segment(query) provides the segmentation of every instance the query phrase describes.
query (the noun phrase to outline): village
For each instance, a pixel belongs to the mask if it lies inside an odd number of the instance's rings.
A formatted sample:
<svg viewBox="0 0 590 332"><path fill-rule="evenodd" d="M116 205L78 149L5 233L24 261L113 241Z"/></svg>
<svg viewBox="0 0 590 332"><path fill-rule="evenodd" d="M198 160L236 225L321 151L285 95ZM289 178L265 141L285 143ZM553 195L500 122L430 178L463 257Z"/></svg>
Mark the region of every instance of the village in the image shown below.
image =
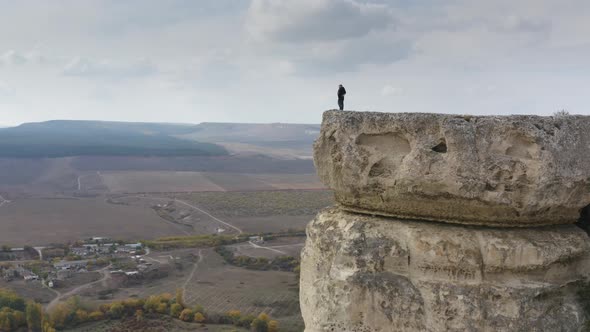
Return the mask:
<svg viewBox="0 0 590 332"><path fill-rule="evenodd" d="M78 275L97 271L102 269L112 275L120 275L131 278L137 278L150 271L153 265L159 263L155 261L149 261L144 258L147 249L140 243L127 243L104 237L92 237L67 245L60 245L41 247L10 248L5 246L0 249L0 275L6 283L19 280L40 283L45 287L52 288L62 288L68 286L68 281Z"/></svg>

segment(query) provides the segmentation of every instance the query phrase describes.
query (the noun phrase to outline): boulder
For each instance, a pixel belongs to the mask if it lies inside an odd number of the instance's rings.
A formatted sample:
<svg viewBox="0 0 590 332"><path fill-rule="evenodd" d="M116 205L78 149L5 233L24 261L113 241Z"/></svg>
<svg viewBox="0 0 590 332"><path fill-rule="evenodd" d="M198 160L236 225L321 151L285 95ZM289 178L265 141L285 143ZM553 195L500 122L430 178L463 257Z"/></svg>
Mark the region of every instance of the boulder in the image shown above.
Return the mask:
<svg viewBox="0 0 590 332"><path fill-rule="evenodd" d="M412 219L441 221L453 223L498 226L524 226L574 223L579 217L581 209L590 203L590 116L545 117L524 115L510 116L467 116L419 113L384 113L328 111L323 114L321 133L314 146L314 159L319 176L328 187L334 190L336 200L345 209L357 212Z"/></svg>
<svg viewBox="0 0 590 332"><path fill-rule="evenodd" d="M350 213L337 208L330 208L321 212L307 227L308 238L302 254L300 298L302 312L307 332L337 331L341 332L428 331L578 331L588 322L590 299L579 295L588 291L585 281L590 273L590 242L588 236L573 224L548 227L514 228L470 227L440 223L401 220Z"/></svg>

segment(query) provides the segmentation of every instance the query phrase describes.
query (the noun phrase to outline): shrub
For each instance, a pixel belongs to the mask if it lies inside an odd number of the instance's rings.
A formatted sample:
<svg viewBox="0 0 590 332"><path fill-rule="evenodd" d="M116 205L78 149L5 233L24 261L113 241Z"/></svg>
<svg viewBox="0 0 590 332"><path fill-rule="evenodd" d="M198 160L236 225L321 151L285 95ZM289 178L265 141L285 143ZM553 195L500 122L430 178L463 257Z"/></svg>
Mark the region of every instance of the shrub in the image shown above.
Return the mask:
<svg viewBox="0 0 590 332"><path fill-rule="evenodd" d="M89 317L88 312L84 311L86 310L78 309L75 314L76 316L76 322L79 323L83 323L88 321L89 319Z"/></svg>
<svg viewBox="0 0 590 332"><path fill-rule="evenodd" d="M268 332L278 332L279 328L279 326L278 321L274 320L272 320L268 322Z"/></svg>
<svg viewBox="0 0 590 332"><path fill-rule="evenodd" d="M193 318L195 315L191 309L186 309L182 310L179 316L179 317L182 321L189 322L193 320Z"/></svg>
<svg viewBox="0 0 590 332"><path fill-rule="evenodd" d="M122 317L125 309L123 305L119 302L116 302L111 305L109 310L108 313L109 317L116 319L118 319Z"/></svg>
<svg viewBox="0 0 590 332"><path fill-rule="evenodd" d="M265 313L261 313L257 318L252 321L251 326L252 330L256 332L268 332L268 324L270 320L270 317Z"/></svg>
<svg viewBox="0 0 590 332"><path fill-rule="evenodd" d="M168 304L164 302L163 302L159 304L158 305L156 311L157 313L162 314L166 314L168 311Z"/></svg>
<svg viewBox="0 0 590 332"><path fill-rule="evenodd" d="M143 310L138 309L138 311L137 309L135 313L134 317L135 315L135 319L138 323L139 322L143 321L144 315Z"/></svg>
<svg viewBox="0 0 590 332"><path fill-rule="evenodd" d="M202 313L198 312L196 313L195 314L193 320L198 323L204 323L206 320L205 316Z"/></svg>
<svg viewBox="0 0 590 332"><path fill-rule="evenodd" d="M193 307L193 311L195 312L199 312L203 313L205 312L203 306L199 305L200 304L195 304Z"/></svg>
<svg viewBox="0 0 590 332"><path fill-rule="evenodd" d="M94 311L89 314L89 320L95 321L99 321L104 319L105 318L105 314L101 311Z"/></svg>
<svg viewBox="0 0 590 332"><path fill-rule="evenodd" d="M241 317L241 312L238 310L230 310L227 314L228 317L232 324L237 324Z"/></svg>
<svg viewBox="0 0 590 332"><path fill-rule="evenodd" d="M239 319L236 325L241 327L250 328L251 325L254 319L256 319L257 318L251 315L246 315L248 316L244 316Z"/></svg>
<svg viewBox="0 0 590 332"><path fill-rule="evenodd" d="M170 316L174 317L175 318L179 318L180 314L181 313L183 309L181 305L177 303L175 303L170 306Z"/></svg>

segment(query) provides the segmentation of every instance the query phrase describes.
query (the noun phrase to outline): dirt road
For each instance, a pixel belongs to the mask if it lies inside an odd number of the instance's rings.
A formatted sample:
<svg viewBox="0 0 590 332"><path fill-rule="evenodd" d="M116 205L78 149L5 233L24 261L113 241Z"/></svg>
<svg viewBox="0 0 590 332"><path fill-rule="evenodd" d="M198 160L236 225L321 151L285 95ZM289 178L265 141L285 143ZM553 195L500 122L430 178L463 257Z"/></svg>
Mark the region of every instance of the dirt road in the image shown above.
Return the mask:
<svg viewBox="0 0 590 332"><path fill-rule="evenodd" d="M10 203L10 201L5 199L4 198L4 197L0 195L0 207L4 205L5 204Z"/></svg>
<svg viewBox="0 0 590 332"><path fill-rule="evenodd" d="M264 249L265 249L279 253L284 255L288 255L286 253L277 249L271 248L273 247L269 247L261 246L256 244L251 241L248 242L248 243L255 248Z"/></svg>
<svg viewBox="0 0 590 332"><path fill-rule="evenodd" d="M173 201L182 205L186 206L203 214L209 217L215 221L233 229L239 233L237 234L241 234L244 232L240 228L227 222L220 219L212 215L206 211L200 208L185 201L174 198L159 197L153 196L146 196L134 195L132 196L125 196L127 197L131 197L145 199L149 199L161 201ZM187 235L192 235L183 229L179 229Z"/></svg>
<svg viewBox="0 0 590 332"><path fill-rule="evenodd" d="M238 234L242 234L243 232L241 229L231 224L220 219L201 209L200 208L186 202L178 199L174 199L174 201L183 205L187 206L200 212L208 216L214 220L236 230Z"/></svg>
<svg viewBox="0 0 590 332"><path fill-rule="evenodd" d="M182 286L182 294L184 299L186 299L186 290L187 286L193 278L199 265L202 261L204 257L202 253L202 252L201 248L198 252L199 259L195 263L191 272L185 281Z"/></svg>
<svg viewBox="0 0 590 332"><path fill-rule="evenodd" d="M86 289L94 285L99 283L103 283L103 285L106 285L106 281L111 278L111 273L107 270L112 266L110 265L97 271L102 274L102 278L98 280L88 283L79 286L65 293L62 293L57 290L52 289L59 295L55 298L47 305L46 310L48 312L52 310L61 300L75 295L81 291Z"/></svg>

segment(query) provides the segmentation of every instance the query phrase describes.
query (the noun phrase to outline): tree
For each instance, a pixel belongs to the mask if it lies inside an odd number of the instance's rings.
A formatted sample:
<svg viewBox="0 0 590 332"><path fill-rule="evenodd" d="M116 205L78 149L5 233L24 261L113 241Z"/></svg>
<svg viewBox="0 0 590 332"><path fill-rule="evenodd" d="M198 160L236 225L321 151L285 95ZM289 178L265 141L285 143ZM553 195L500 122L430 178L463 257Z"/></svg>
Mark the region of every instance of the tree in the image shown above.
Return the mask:
<svg viewBox="0 0 590 332"><path fill-rule="evenodd" d="M170 302L173 298L172 294L168 293L163 293L159 295L159 297L161 300L162 301Z"/></svg>
<svg viewBox="0 0 590 332"><path fill-rule="evenodd" d="M6 312L0 312L0 331L12 331L13 326L12 319L12 315Z"/></svg>
<svg viewBox="0 0 590 332"><path fill-rule="evenodd" d="M144 310L150 313L152 313L157 312L158 306L160 303L160 301L157 296L152 296L149 296L144 305Z"/></svg>
<svg viewBox="0 0 590 332"><path fill-rule="evenodd" d="M131 316L135 314L137 310L143 309L144 308L145 302L141 299L127 299L121 302L124 307L126 316Z"/></svg>
<svg viewBox="0 0 590 332"><path fill-rule="evenodd" d="M205 317L202 313L198 312L196 313L195 314L193 320L198 323L202 323L205 322L206 318Z"/></svg>
<svg viewBox="0 0 590 332"><path fill-rule="evenodd" d="M71 310L70 309L65 303L58 303L56 307L51 311L51 318L52 326L58 329L63 329L69 323Z"/></svg>
<svg viewBox="0 0 590 332"><path fill-rule="evenodd" d="M5 289L0 289L0 308L4 308L6 307L18 311L24 312L26 308L26 304L24 299L17 295L14 291Z"/></svg>
<svg viewBox="0 0 590 332"><path fill-rule="evenodd" d="M249 328L251 325L254 319L256 319L257 318L251 315L247 315L240 318L236 325L242 327Z"/></svg>
<svg viewBox="0 0 590 332"><path fill-rule="evenodd" d="M29 331L34 332L38 332L42 331L43 323L43 309L41 304L34 302L29 302L26 307L26 318L27 324Z"/></svg>
<svg viewBox="0 0 590 332"><path fill-rule="evenodd" d="M279 325L278 321L274 320L272 320L268 322L268 332L278 332L279 330Z"/></svg>
<svg viewBox="0 0 590 332"><path fill-rule="evenodd" d="M143 310L137 309L139 310L136 310L135 315L135 319L138 323L139 322L143 321L144 317L144 313Z"/></svg>
<svg viewBox="0 0 590 332"><path fill-rule="evenodd" d="M270 320L269 316L265 313L261 313L257 318L252 321L251 326L252 330L256 332L268 332L268 324Z"/></svg>
<svg viewBox="0 0 590 332"><path fill-rule="evenodd" d="M261 313L257 318L260 320L268 322L270 319L270 317L265 313Z"/></svg>
<svg viewBox="0 0 590 332"><path fill-rule="evenodd" d="M258 318L257 318L252 321L251 326L252 331L257 332L268 332L268 322L260 319Z"/></svg>
<svg viewBox="0 0 590 332"><path fill-rule="evenodd" d="M104 313L101 311L94 311L89 314L89 319L93 321L99 321L104 319L105 317Z"/></svg>
<svg viewBox="0 0 590 332"><path fill-rule="evenodd" d="M82 309L78 309L76 312L76 322L79 323L83 323L88 321L89 317L88 312Z"/></svg>
<svg viewBox="0 0 590 332"><path fill-rule="evenodd" d="M184 302L183 296L183 292L181 288L177 288L179 289L176 289L176 293L175 298L177 304L180 304L184 309L186 306Z"/></svg>
<svg viewBox="0 0 590 332"><path fill-rule="evenodd" d="M185 309L180 313L179 317L182 321L189 322L193 320L194 314L192 310L190 309Z"/></svg>
<svg viewBox="0 0 590 332"><path fill-rule="evenodd" d="M111 304L105 303L106 304L102 304L99 306L99 310L104 314L106 314L110 309Z"/></svg>
<svg viewBox="0 0 590 332"><path fill-rule="evenodd" d="M56 329L50 324L48 320L44 320L46 321L43 324L43 332L56 332Z"/></svg>
<svg viewBox="0 0 590 332"><path fill-rule="evenodd" d="M237 324L241 317L241 312L238 310L230 310L227 314L228 317L234 325Z"/></svg>
<svg viewBox="0 0 590 332"><path fill-rule="evenodd" d="M167 303L163 302L159 304L158 305L156 311L157 313L162 314L166 314L168 311L168 307Z"/></svg>
<svg viewBox="0 0 590 332"><path fill-rule="evenodd" d="M183 309L181 305L177 303L175 303L170 306L170 316L177 318L179 317L181 312Z"/></svg>
<svg viewBox="0 0 590 332"><path fill-rule="evenodd" d="M193 312L198 312L205 313L204 308L204 307L198 304L195 304L193 307Z"/></svg>
<svg viewBox="0 0 590 332"><path fill-rule="evenodd" d="M124 307L121 303L117 302L111 305L109 310L108 313L110 317L117 319L122 317L124 311Z"/></svg>

